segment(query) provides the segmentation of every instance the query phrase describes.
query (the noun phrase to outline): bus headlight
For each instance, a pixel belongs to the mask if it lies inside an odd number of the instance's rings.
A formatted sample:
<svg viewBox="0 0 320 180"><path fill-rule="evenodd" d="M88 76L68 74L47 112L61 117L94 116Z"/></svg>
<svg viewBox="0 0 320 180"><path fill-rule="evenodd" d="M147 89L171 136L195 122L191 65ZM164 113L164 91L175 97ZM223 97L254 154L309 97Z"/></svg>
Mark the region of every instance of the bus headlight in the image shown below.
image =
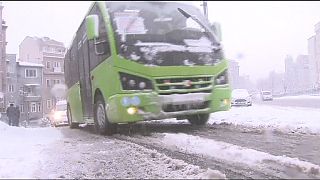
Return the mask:
<svg viewBox="0 0 320 180"><path fill-rule="evenodd" d="M130 106L131 102L130 104L130 99L127 97L123 97L121 101L121 104L125 107L126 107Z"/></svg>
<svg viewBox="0 0 320 180"><path fill-rule="evenodd" d="M120 79L123 91L124 90L149 90L153 89L153 86L151 80L141 77L125 73L121 72L119 72L120 76Z"/></svg>
<svg viewBox="0 0 320 180"><path fill-rule="evenodd" d="M131 104L135 106L136 106L140 105L141 101L139 97L137 96L135 96L131 98Z"/></svg>
<svg viewBox="0 0 320 180"><path fill-rule="evenodd" d="M215 79L215 85L223 85L228 83L228 72L226 69L224 72L218 75Z"/></svg>
<svg viewBox="0 0 320 180"><path fill-rule="evenodd" d="M129 80L129 83L128 83L130 87L134 87L136 84L135 80L131 80L133 79Z"/></svg>
<svg viewBox="0 0 320 180"><path fill-rule="evenodd" d="M144 82L140 82L139 84L139 88L142 89L144 89L146 87L146 83Z"/></svg>
<svg viewBox="0 0 320 180"><path fill-rule="evenodd" d="M121 102L122 106L127 107L129 107L131 105L135 106L139 106L141 103L141 99L137 96L133 96L135 97L123 97L121 100Z"/></svg>

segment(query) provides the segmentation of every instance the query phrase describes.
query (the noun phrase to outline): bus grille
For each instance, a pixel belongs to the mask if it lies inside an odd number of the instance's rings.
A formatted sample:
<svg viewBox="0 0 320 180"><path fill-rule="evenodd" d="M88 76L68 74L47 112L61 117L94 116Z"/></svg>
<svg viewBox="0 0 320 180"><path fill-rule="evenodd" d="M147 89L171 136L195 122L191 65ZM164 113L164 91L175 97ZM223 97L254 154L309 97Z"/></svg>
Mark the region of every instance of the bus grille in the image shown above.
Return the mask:
<svg viewBox="0 0 320 180"><path fill-rule="evenodd" d="M200 76L198 77L192 77L172 78L166 78L156 79L156 86L159 94L161 95L176 94L195 93L204 92L209 93L212 91L213 85L213 76Z"/></svg>

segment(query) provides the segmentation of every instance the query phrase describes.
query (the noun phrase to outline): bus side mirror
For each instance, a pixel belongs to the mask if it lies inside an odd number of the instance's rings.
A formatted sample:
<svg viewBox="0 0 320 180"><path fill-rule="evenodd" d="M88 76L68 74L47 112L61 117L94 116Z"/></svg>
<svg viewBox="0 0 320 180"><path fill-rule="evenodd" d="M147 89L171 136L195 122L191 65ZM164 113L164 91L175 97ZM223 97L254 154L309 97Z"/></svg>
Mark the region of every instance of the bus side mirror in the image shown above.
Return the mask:
<svg viewBox="0 0 320 180"><path fill-rule="evenodd" d="M211 27L215 34L218 38L219 41L222 41L222 38L221 27L220 23L216 22L215 22L213 23L212 23Z"/></svg>
<svg viewBox="0 0 320 180"><path fill-rule="evenodd" d="M90 15L86 17L86 24L87 36L88 40L92 40L98 38L99 36L99 19L98 15Z"/></svg>

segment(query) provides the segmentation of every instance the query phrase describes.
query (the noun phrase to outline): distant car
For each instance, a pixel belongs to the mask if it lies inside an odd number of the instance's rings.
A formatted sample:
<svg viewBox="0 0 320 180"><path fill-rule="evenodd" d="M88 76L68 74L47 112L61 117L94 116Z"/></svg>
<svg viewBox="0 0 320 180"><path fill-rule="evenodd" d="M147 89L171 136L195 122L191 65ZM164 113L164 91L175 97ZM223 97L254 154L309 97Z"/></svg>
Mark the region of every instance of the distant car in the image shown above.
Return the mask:
<svg viewBox="0 0 320 180"><path fill-rule="evenodd" d="M232 92L232 97L231 106L252 106L252 98L251 96L246 89L234 89Z"/></svg>
<svg viewBox="0 0 320 180"><path fill-rule="evenodd" d="M49 117L50 120L52 125L56 127L57 126L64 125L68 125L67 112L67 102L64 100L57 102L55 107L50 114Z"/></svg>
<svg viewBox="0 0 320 180"><path fill-rule="evenodd" d="M261 99L264 101L271 100L272 102L273 98L272 93L269 91L261 91Z"/></svg>

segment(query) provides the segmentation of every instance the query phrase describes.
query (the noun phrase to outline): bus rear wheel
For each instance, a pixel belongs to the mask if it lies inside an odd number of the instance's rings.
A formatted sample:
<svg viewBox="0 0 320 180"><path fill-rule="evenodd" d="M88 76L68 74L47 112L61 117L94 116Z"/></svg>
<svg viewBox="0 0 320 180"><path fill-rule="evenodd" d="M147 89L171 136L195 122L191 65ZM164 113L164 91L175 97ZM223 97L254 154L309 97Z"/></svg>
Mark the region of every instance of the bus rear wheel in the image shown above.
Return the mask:
<svg viewBox="0 0 320 180"><path fill-rule="evenodd" d="M96 102L95 107L95 112L94 121L95 131L100 134L103 135L111 135L115 133L116 133L116 124L113 124L109 122L106 115L105 104L105 103L102 97L100 96Z"/></svg>
<svg viewBox="0 0 320 180"><path fill-rule="evenodd" d="M209 118L209 114L198 114L194 115L191 115L187 117L188 120L190 124L194 125L198 125L199 127L199 125L203 126L204 125L208 122Z"/></svg>
<svg viewBox="0 0 320 180"><path fill-rule="evenodd" d="M72 120L72 115L70 105L68 105L67 108L67 116L69 127L72 129L80 127L79 126L79 124L77 123L73 123ZM55 122L54 125L56 128Z"/></svg>

